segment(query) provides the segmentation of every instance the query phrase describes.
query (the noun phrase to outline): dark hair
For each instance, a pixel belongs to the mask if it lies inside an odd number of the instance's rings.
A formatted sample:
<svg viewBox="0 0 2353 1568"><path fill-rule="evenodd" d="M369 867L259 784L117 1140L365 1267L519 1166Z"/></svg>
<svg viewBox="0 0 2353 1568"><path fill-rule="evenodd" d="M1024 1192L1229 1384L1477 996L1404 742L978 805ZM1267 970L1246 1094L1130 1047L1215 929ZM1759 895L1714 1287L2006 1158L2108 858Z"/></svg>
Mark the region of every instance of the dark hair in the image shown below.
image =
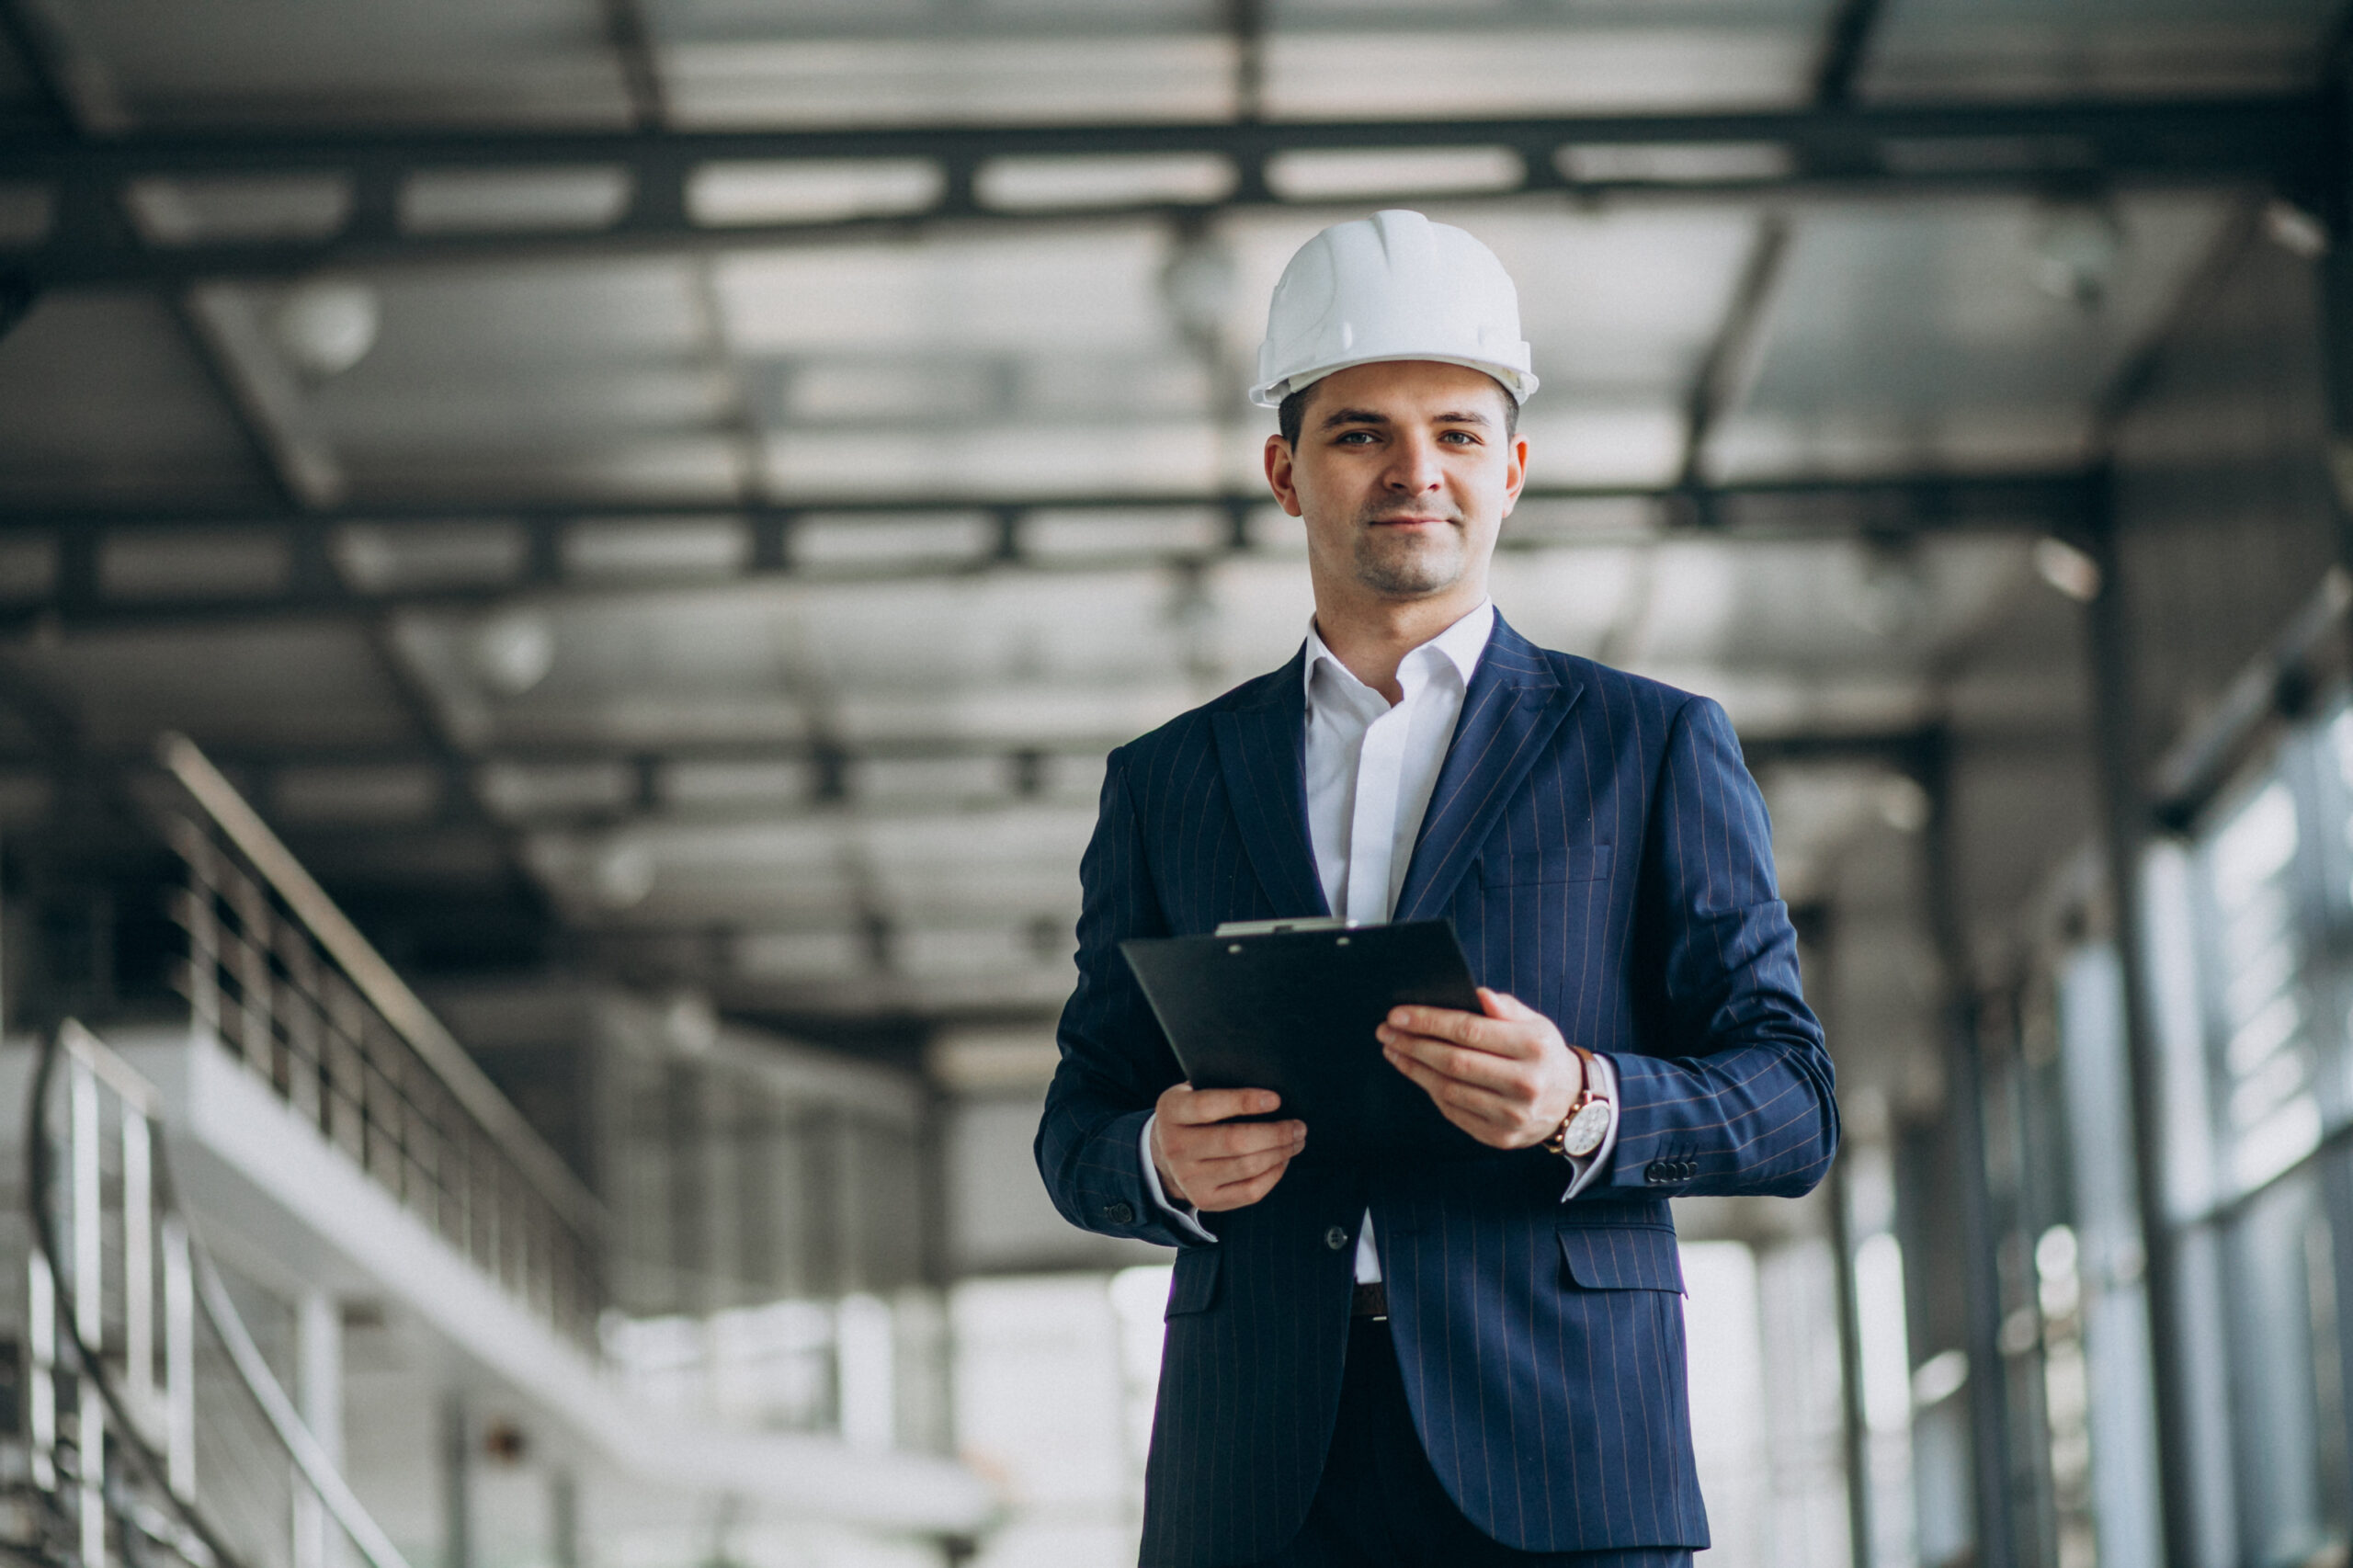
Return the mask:
<svg viewBox="0 0 2353 1568"><path fill-rule="evenodd" d="M1320 380L1307 387L1289 392L1279 405L1278 414L1279 432L1286 444L1295 449L1302 433L1304 417L1310 395L1322 383ZM1497 378L1490 376L1490 380L1503 392L1506 409L1505 427L1507 438L1516 437L1518 402Z"/></svg>

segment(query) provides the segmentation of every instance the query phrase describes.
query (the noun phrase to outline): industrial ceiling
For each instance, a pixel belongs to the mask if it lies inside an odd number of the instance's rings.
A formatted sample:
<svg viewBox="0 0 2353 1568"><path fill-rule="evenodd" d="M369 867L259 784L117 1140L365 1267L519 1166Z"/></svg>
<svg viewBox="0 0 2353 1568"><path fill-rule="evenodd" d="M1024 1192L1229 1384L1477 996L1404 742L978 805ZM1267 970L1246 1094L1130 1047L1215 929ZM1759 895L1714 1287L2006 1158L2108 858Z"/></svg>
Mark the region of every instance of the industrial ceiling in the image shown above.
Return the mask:
<svg viewBox="0 0 2353 1568"><path fill-rule="evenodd" d="M2120 400L2203 278L2245 244L2314 249L2334 163L2318 85L2340 7L2316 0L1244 0L1048 1L248 0L227 9L132 0L0 0L0 319L23 307L0 352L0 827L31 828L55 801L58 751L125 760L175 727L215 753L334 889L392 928L496 904L538 931L536 951L808 1026L1043 1015L1066 991L1077 877L1104 750L1289 655L1310 609L1295 525L1263 502L1257 455L1271 418L1241 398L1272 279L1306 235L1373 205L1411 204L1478 233L1516 275L1543 390L1527 412L1533 491L1508 531L1495 595L1522 631L1721 697L1768 783L1792 899L1822 898L1839 845L1915 816L1886 769L1948 712L1955 661L1998 645L2007 682L1990 722L2031 743L2080 722L2064 602L2037 573L2036 540L2080 521Z"/></svg>

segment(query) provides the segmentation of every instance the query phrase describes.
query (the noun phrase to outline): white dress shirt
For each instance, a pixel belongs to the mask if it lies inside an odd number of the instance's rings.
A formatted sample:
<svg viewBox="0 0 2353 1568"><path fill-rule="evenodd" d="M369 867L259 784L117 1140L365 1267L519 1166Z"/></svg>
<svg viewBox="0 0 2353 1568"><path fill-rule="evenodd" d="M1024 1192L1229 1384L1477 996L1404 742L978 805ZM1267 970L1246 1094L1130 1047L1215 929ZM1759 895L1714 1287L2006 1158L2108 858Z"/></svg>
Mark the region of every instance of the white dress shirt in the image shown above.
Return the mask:
<svg viewBox="0 0 2353 1568"><path fill-rule="evenodd" d="M1328 649L1311 622L1306 646L1304 780L1312 849L1328 909L1352 922L1373 925L1390 920L1429 801L1461 714L1469 683L1492 633L1495 615L1491 602L1486 602L1404 657L1396 675L1403 695L1395 705L1359 679ZM1151 1152L1154 1118L1147 1118L1141 1145L1145 1183L1152 1199L1193 1233L1215 1241L1189 1206L1170 1201L1164 1190ZM1563 1200L1576 1196L1597 1174L1615 1149L1615 1117L1600 1146L1584 1160L1572 1160L1573 1176ZM1362 1284L1383 1278L1370 1210L1356 1238L1355 1277ZM1596 1087L1616 1102L1615 1072L1606 1057L1594 1056Z"/></svg>

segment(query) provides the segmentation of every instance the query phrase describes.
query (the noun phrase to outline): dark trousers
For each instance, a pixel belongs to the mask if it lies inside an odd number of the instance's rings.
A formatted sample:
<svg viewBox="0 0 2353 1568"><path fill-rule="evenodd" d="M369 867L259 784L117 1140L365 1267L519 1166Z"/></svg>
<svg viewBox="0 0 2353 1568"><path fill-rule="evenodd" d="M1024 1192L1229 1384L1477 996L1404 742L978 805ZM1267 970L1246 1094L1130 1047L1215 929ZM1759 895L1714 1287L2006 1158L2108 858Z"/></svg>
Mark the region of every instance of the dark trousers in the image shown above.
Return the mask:
<svg viewBox="0 0 2353 1568"><path fill-rule="evenodd" d="M1530 1553L1506 1547L1482 1532L1456 1508L1429 1463L1415 1429L1387 1321L1358 1317L1352 1325L1343 1391L1335 1433L1307 1521L1287 1549L1261 1568L1690 1568L1693 1554L1685 1548L1643 1548L1567 1553Z"/></svg>

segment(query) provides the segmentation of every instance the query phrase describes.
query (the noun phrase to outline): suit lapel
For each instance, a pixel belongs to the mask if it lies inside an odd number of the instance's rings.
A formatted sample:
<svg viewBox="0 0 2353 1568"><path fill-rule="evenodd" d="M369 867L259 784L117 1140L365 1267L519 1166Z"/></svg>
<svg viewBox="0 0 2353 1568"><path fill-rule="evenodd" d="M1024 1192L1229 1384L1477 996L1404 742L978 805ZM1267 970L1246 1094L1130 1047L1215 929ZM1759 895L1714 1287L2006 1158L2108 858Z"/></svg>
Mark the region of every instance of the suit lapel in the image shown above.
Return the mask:
<svg viewBox="0 0 2353 1568"><path fill-rule="evenodd" d="M1286 666L1261 680L1259 690L1236 705L1211 715L1222 771L1248 858L1277 916L1324 915L1329 913L1313 858L1304 797L1304 647Z"/></svg>
<svg viewBox="0 0 2353 1568"><path fill-rule="evenodd" d="M1498 618L1466 693L1462 712L1427 810L1393 915L1399 921L1432 918L1440 914L1488 835L1582 691L1579 686L1565 684L1540 652Z"/></svg>

